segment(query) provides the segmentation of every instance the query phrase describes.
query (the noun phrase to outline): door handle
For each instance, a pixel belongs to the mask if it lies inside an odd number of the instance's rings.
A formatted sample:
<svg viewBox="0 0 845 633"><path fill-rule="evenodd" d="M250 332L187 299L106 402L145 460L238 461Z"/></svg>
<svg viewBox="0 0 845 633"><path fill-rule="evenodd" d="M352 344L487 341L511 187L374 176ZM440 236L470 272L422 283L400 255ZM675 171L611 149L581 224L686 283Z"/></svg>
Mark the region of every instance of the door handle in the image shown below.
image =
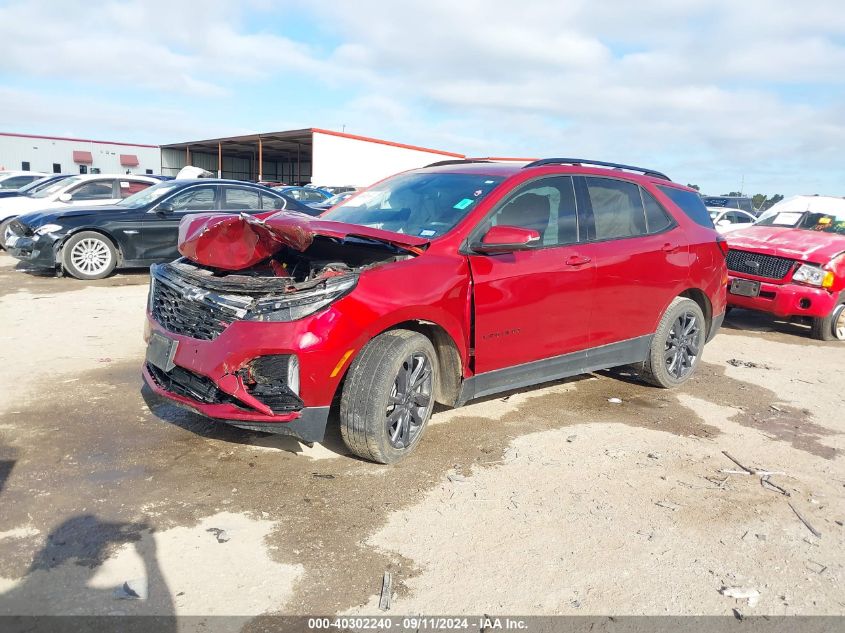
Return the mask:
<svg viewBox="0 0 845 633"><path fill-rule="evenodd" d="M568 266L578 266L586 264L591 262L591 258L585 256L579 255L572 255L567 257L564 263Z"/></svg>
<svg viewBox="0 0 845 633"><path fill-rule="evenodd" d="M667 253L674 253L680 251L682 246L666 242L662 247L662 250Z"/></svg>

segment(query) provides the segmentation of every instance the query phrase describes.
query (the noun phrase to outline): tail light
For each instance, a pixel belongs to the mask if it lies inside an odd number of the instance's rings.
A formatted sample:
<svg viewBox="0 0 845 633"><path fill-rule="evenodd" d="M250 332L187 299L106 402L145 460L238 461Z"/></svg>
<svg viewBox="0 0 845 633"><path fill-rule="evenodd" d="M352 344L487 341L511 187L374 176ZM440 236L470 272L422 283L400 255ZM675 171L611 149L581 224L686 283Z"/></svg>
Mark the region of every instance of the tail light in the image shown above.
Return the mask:
<svg viewBox="0 0 845 633"><path fill-rule="evenodd" d="M723 236L719 235L717 238L717 244L723 255L723 256L727 257L729 249L728 242Z"/></svg>

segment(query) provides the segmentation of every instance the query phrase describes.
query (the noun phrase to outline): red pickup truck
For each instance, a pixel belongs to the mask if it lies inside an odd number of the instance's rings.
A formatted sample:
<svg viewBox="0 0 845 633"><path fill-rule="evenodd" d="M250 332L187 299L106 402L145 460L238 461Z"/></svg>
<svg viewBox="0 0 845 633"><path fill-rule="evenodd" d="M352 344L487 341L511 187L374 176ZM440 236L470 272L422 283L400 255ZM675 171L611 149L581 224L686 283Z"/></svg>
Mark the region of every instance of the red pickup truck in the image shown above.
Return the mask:
<svg viewBox="0 0 845 633"><path fill-rule="evenodd" d="M729 249L727 260L729 272L728 305L772 313L779 317L806 317L810 319L813 338L845 341L845 215L840 212L828 213L813 211L788 211L775 213L758 221L754 226L727 234Z"/></svg>

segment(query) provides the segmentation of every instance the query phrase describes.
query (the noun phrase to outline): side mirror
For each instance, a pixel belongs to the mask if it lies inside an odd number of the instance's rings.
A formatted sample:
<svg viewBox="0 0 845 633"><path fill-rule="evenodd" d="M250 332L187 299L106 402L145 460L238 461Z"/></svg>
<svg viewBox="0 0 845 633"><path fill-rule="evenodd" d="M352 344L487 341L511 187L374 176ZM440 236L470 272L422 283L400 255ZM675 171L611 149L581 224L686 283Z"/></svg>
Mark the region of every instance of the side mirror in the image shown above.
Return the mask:
<svg viewBox="0 0 845 633"><path fill-rule="evenodd" d="M160 216L164 216L175 211L174 205L170 202L165 201L156 206L155 209L156 214Z"/></svg>
<svg viewBox="0 0 845 633"><path fill-rule="evenodd" d="M534 248L540 244L540 233L536 230L513 226L500 225L491 227L480 241L472 244L470 249L475 252L485 254L492 254L505 253L523 250L528 250Z"/></svg>
<svg viewBox="0 0 845 633"><path fill-rule="evenodd" d="M59 201L64 202L70 202L73 198L72 194L68 193L62 193L58 198Z"/></svg>

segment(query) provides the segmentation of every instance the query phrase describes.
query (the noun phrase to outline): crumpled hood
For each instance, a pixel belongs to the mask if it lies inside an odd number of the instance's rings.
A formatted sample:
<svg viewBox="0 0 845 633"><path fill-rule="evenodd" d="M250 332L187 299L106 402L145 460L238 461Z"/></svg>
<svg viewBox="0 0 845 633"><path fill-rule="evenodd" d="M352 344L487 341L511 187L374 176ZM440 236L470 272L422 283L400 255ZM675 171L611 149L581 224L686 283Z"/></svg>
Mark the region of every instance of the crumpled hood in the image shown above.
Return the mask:
<svg viewBox="0 0 845 633"><path fill-rule="evenodd" d="M22 215L18 218L21 223L34 228L50 222L54 222L63 219L88 216L110 211L127 211L128 209L119 206L111 205L88 208L73 207L57 209L55 208L29 212Z"/></svg>
<svg viewBox="0 0 845 633"><path fill-rule="evenodd" d="M281 211L267 216L236 215L214 213L192 214L184 217L180 223L178 249L182 255L202 265L229 270L241 270L257 264L284 248L289 247L301 252L307 249L317 235L342 239L348 237L363 237L383 242L419 254L422 246L428 243L427 239L346 223L329 221L299 213Z"/></svg>
<svg viewBox="0 0 845 633"><path fill-rule="evenodd" d="M809 230L769 226L753 226L748 228L730 232L725 235L730 248L751 251L824 265L836 256L845 252L845 236Z"/></svg>

